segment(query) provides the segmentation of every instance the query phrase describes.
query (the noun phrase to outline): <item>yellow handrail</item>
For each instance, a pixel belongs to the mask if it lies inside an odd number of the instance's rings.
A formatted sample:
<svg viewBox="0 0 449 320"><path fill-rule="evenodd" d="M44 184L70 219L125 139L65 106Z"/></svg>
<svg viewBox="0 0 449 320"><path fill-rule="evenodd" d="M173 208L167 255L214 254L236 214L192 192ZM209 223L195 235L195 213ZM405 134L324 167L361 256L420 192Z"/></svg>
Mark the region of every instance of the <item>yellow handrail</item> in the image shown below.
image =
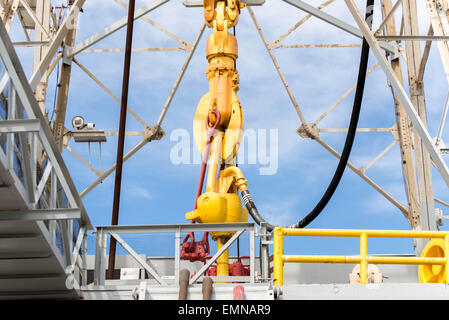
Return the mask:
<svg viewBox="0 0 449 320"><path fill-rule="evenodd" d="M368 284L368 263L387 264L438 265L445 265L446 283L449 283L449 242L449 232L441 231L381 230L364 230L342 229L294 229L290 228L276 227L273 232L274 236L274 266L273 273L275 286L283 286L283 266L285 262L322 263L360 263L360 284ZM368 255L368 237L375 238L441 238L445 240L445 257L440 258L426 257L376 257ZM331 255L284 255L283 250L283 236L313 236L336 237L360 237L360 256Z"/></svg>

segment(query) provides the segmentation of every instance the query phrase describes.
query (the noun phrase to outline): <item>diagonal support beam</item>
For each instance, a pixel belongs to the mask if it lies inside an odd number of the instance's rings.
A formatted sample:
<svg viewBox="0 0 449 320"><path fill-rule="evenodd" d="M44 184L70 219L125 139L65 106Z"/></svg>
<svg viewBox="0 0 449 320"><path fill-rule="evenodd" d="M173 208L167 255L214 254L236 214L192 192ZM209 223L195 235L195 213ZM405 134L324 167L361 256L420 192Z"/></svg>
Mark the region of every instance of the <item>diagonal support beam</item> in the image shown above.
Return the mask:
<svg viewBox="0 0 449 320"><path fill-rule="evenodd" d="M432 45L432 41L427 41L425 45L423 54L421 58L419 67L418 76L418 81L423 81L424 74L426 66L429 56L430 50ZM434 33L432 25L430 25L428 33L428 36L432 36Z"/></svg>
<svg viewBox="0 0 449 320"><path fill-rule="evenodd" d="M143 16L142 19L150 24L167 35L168 36L177 41L181 44L190 45L188 43L169 31L163 27L147 17ZM113 0L117 3L126 9L128 9L128 5L122 1L120 0Z"/></svg>
<svg viewBox="0 0 449 320"><path fill-rule="evenodd" d="M280 78L285 88L294 107L302 124L305 126L306 130L308 130L307 122L301 109L292 91L282 70L274 54L272 49L269 45L269 43L266 38L258 21L252 9L248 6L248 11L261 38L264 43L267 50L277 71Z"/></svg>
<svg viewBox="0 0 449 320"><path fill-rule="evenodd" d="M395 12L398 7L402 4L402 0L397 0L395 4L391 9L377 29L374 33L376 34L380 34L382 30L386 25Z"/></svg>
<svg viewBox="0 0 449 320"><path fill-rule="evenodd" d="M118 235L116 233L110 232L110 235L116 239L122 246L126 251L128 251L133 258L148 272L155 278L155 280L159 282L159 284L163 285L167 285L167 283L159 276L155 270L142 259L141 259L135 251Z"/></svg>
<svg viewBox="0 0 449 320"><path fill-rule="evenodd" d="M449 188L449 170L440 153L435 146L423 122L414 107L408 96L399 81L395 76L393 71L379 45L353 0L345 0L347 5L357 24L360 28L373 53L376 57L392 86L395 95L404 107L413 125L415 130L421 138L423 143L428 151L443 179Z"/></svg>
<svg viewBox="0 0 449 320"><path fill-rule="evenodd" d="M359 38L363 38L363 34L360 30L353 26L331 15L324 12L324 11L320 10L313 6L308 4L301 0L282 0L288 3L293 6L322 20L334 26L355 36ZM391 53L395 54L397 53L396 46L389 43L384 42L380 44L382 49L386 50Z"/></svg>
<svg viewBox="0 0 449 320"><path fill-rule="evenodd" d="M81 247L82 244L85 237L86 229L85 227L81 227L78 234L77 238L72 254L71 260L73 265L76 263Z"/></svg>
<svg viewBox="0 0 449 320"><path fill-rule="evenodd" d="M111 25L72 48L67 48L66 55L67 59L71 59L76 55L86 49L110 35L119 30L127 25L127 17L124 17ZM153 10L157 8L169 0L154 0L139 9L136 10L134 14L134 20L136 20Z"/></svg>
<svg viewBox="0 0 449 320"><path fill-rule="evenodd" d="M53 167L51 163L52 162L48 162L44 170L43 174L39 183L35 191L35 197L34 197L36 201L40 198L45 187L47 183L47 181L51 173Z"/></svg>
<svg viewBox="0 0 449 320"><path fill-rule="evenodd" d="M383 151L370 162L367 166L363 167L363 171L365 172L371 167L381 158L398 142L398 140L394 140L390 145L386 147Z"/></svg>
<svg viewBox="0 0 449 320"><path fill-rule="evenodd" d="M187 57L176 80L166 101L160 115L156 124L156 127L160 127L165 116L181 81L190 62L195 52L199 42L203 34L206 27L206 24L204 23L201 28Z"/></svg>
<svg viewBox="0 0 449 320"><path fill-rule="evenodd" d="M120 99L109 89L93 74L82 64L75 58L73 58L73 62L83 71L98 85L116 101L120 104ZM140 123L145 127L149 127L149 125L140 117L128 106L127 111Z"/></svg>
<svg viewBox="0 0 449 320"><path fill-rule="evenodd" d="M297 23L285 33L282 35L276 40L272 41L272 43L279 43L289 35L303 24L313 16L310 14L308 14ZM321 9L334 2L336 0L328 0L317 7L317 9L321 10Z"/></svg>
<svg viewBox="0 0 449 320"><path fill-rule="evenodd" d="M362 170L358 168L349 161L348 160L347 167L350 169L366 182L377 191L384 197L400 210L407 219L408 217L408 208L402 204L398 201L392 196L384 190L366 175ZM336 157L340 158L342 155L335 150L319 137L314 137L314 141L315 140L323 147Z"/></svg>
<svg viewBox="0 0 449 320"><path fill-rule="evenodd" d="M446 10L444 4L442 0L425 0L426 4L430 17L432 28L435 35L434 37L445 37L449 36L449 23ZM437 44L446 78L449 84L449 46L448 41L438 41Z"/></svg>

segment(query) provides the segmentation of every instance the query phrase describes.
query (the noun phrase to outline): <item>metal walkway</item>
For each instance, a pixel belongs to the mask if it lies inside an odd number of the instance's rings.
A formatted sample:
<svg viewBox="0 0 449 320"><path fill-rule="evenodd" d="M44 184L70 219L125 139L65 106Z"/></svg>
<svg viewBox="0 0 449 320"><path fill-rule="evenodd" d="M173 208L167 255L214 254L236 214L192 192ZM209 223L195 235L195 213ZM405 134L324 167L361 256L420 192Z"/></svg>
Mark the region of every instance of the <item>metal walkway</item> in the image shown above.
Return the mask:
<svg viewBox="0 0 449 320"><path fill-rule="evenodd" d="M2 65L0 67L0 299L55 298L79 298L78 284L86 279L85 273L86 239L86 230L92 229L91 224L48 125L38 105L4 25L0 22L0 56Z"/></svg>

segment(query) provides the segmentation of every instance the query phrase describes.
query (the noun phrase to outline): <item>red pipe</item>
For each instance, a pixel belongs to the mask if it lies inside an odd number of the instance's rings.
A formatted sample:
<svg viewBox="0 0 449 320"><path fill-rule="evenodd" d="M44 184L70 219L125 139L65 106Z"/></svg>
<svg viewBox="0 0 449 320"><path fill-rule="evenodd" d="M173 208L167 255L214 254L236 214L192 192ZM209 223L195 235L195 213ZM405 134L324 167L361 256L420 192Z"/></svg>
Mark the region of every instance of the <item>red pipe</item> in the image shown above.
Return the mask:
<svg viewBox="0 0 449 320"><path fill-rule="evenodd" d="M221 113L217 110L212 111L216 116L215 124L211 128L209 125L209 114L207 115L206 120L206 127L207 139L203 157L202 161L202 165L195 199L193 211L197 209L197 201L202 192L204 181L205 174L211 145L212 138L215 132L215 131L219 124L221 119ZM192 248L194 241L195 237L193 232L189 232L184 238L183 243L187 241L188 238L192 238L191 239ZM204 234L202 240L207 239L206 233ZM195 223L192 219L190 223Z"/></svg>
<svg viewBox="0 0 449 320"><path fill-rule="evenodd" d="M234 293L234 300L244 300L244 287L240 285L236 286L235 286L233 291Z"/></svg>
<svg viewBox="0 0 449 320"><path fill-rule="evenodd" d="M194 206L194 210L197 209L197 200L198 198L201 194L203 187L204 179L211 145L213 135L214 135L215 131L219 124L221 119L221 114L218 110L214 110L213 112L216 116L216 120L215 124L211 127L209 125L209 114L207 115L206 120L206 126L207 140L205 148L204 153L200 175Z"/></svg>

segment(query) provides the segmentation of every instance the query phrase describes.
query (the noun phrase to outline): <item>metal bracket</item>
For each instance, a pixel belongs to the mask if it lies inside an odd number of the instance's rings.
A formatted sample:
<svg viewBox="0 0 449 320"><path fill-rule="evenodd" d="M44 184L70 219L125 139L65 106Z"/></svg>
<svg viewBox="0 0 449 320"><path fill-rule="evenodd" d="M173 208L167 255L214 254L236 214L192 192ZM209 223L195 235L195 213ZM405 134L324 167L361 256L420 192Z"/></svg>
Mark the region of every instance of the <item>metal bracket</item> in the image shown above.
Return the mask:
<svg viewBox="0 0 449 320"><path fill-rule="evenodd" d="M147 127L145 130L144 139L146 139L148 141L156 140L160 140L165 136L166 132L159 126L153 126L151 127Z"/></svg>
<svg viewBox="0 0 449 320"><path fill-rule="evenodd" d="M69 46L65 46L63 49L62 60L64 64L72 66L73 57L75 56L71 55L70 54L70 53L73 49L73 47Z"/></svg>
<svg viewBox="0 0 449 320"><path fill-rule="evenodd" d="M319 131L317 125L313 123L309 124L305 124L307 125L302 124L296 131L299 136L303 138L309 138L314 139L315 137L319 137Z"/></svg>
<svg viewBox="0 0 449 320"><path fill-rule="evenodd" d="M194 49L194 45L191 44L184 41L183 40L180 44L179 49L187 51L189 51L189 52L193 50Z"/></svg>
<svg viewBox="0 0 449 320"><path fill-rule="evenodd" d="M400 57L399 49L400 45L395 41L391 41L387 43L391 46L393 50L392 51L388 51L390 56L390 59L393 60L399 59Z"/></svg>

